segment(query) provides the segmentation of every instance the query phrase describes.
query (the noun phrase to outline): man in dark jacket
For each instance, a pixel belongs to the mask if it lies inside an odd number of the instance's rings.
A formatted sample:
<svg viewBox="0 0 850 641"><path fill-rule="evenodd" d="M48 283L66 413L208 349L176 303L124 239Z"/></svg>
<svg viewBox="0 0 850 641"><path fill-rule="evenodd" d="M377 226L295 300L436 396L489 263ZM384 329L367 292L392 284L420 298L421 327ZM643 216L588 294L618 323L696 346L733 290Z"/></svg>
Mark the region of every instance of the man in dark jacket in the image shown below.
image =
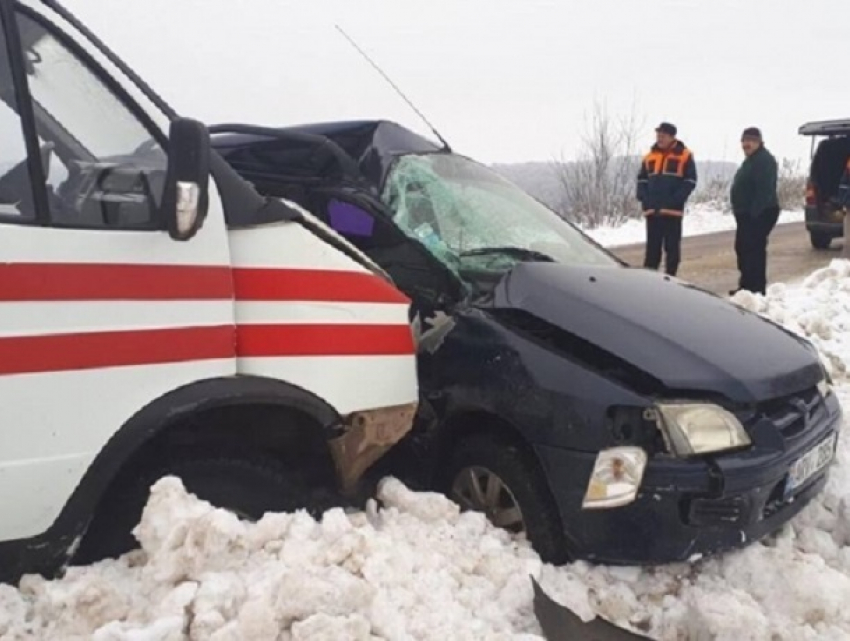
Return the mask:
<svg viewBox="0 0 850 641"><path fill-rule="evenodd" d="M644 267L655 270L659 269L663 250L666 255L665 270L667 274L676 276L681 257L682 220L686 203L697 182L696 165L692 154L681 141L676 139L677 128L669 123L661 123L656 130L656 143L644 158L637 180L637 198L641 204L646 220L647 236Z"/></svg>
<svg viewBox="0 0 850 641"><path fill-rule="evenodd" d="M764 146L762 135L758 128L751 127L744 130L741 141L746 158L735 175L731 190L731 203L737 226L735 245L740 275L739 288L730 292L731 295L742 289L757 293L765 294L767 282L767 246L769 236L777 222L780 211L777 193L778 168L776 159Z"/></svg>

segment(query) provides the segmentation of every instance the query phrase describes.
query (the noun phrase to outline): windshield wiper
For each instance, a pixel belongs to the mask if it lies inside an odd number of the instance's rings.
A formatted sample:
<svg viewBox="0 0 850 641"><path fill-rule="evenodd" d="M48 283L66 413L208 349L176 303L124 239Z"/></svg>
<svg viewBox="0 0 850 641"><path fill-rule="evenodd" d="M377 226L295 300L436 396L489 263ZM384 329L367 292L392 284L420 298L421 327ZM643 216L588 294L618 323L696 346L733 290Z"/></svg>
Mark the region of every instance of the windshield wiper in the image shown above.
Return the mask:
<svg viewBox="0 0 850 641"><path fill-rule="evenodd" d="M522 260L545 262L556 262L554 258L542 252L535 250L510 246L501 246L497 247L483 247L464 251L459 254L461 258L473 256L480 256L494 254L502 254Z"/></svg>

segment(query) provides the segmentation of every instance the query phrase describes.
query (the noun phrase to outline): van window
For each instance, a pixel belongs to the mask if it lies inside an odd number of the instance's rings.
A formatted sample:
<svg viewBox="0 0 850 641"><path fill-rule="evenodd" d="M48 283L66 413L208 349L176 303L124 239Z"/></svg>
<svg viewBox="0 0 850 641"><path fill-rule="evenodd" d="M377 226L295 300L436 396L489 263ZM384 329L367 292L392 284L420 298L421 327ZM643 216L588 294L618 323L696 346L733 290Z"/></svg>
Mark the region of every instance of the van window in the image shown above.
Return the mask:
<svg viewBox="0 0 850 641"><path fill-rule="evenodd" d="M0 146L0 222L21 222L35 219L35 208L30 180L24 132L19 113L18 102L10 70L5 37L0 28L0 138L3 142Z"/></svg>
<svg viewBox="0 0 850 641"><path fill-rule="evenodd" d="M167 160L164 150L135 114L62 38L28 15L19 12L18 24L27 65L28 84L45 168L51 219L54 224L78 227L144 229L158 228L158 209L162 197Z"/></svg>

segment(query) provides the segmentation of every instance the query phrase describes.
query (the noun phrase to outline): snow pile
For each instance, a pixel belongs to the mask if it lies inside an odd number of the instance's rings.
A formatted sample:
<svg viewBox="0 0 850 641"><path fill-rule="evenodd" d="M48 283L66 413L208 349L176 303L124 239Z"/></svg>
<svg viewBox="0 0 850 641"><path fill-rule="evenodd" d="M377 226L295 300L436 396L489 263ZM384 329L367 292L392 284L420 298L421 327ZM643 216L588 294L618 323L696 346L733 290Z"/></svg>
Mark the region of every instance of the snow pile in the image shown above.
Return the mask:
<svg viewBox="0 0 850 641"><path fill-rule="evenodd" d="M693 236L735 229L736 225L734 217L731 213L724 213L716 208L699 205L695 205L686 212L683 222L683 236ZM602 245L608 247L614 247L645 242L645 223L643 219L632 219L623 224L615 226L603 226L593 229L585 229L584 232ZM803 221L804 217L803 210L797 211L782 211L779 220L780 224Z"/></svg>
<svg viewBox="0 0 850 641"><path fill-rule="evenodd" d="M815 271L798 286L791 287L781 284L769 286L766 297L743 291L733 297L732 302L769 319L810 340L819 350L832 377L838 381L847 378L850 367L850 261L834 259L828 267Z"/></svg>
<svg viewBox="0 0 850 641"><path fill-rule="evenodd" d="M30 633L41 639L155 640L191 638L219 641L249 639L450 639L508 639L519 630L535 628L530 609L532 591L528 576L540 573L541 562L526 545L512 542L508 533L492 528L481 514L460 514L457 506L440 495L414 494L397 481L385 480L379 494L384 507L353 514L331 509L318 523L305 513L269 515L250 525L187 494L178 480L169 477L157 483L136 533L145 551L83 569L72 568L65 579L53 583L27 576L19 590L0 586L0 638L23 639Z"/></svg>
<svg viewBox="0 0 850 641"><path fill-rule="evenodd" d="M548 593L588 620L594 613L662 639L760 640L765 639L850 639L850 504L850 449L844 440L838 465L822 498L774 540L714 560L650 569L596 567L581 563L562 568L545 567L525 544L516 542L475 513L459 514L456 506L440 495L411 493L394 479L383 482L380 497L385 507L351 515L332 509L318 523L304 513L268 515L256 524L247 524L186 494L178 480L165 479L156 484L137 533L145 551L87 568L72 568L64 580L52 582L28 576L19 589L0 586L0 638L117 641L280 639L459 639L528 640L541 638L532 613L530 575L539 578Z"/></svg>
<svg viewBox="0 0 850 641"><path fill-rule="evenodd" d="M64 579L52 582L28 576L17 589L0 585L0 639L75 639L151 641L186 639L234 640L239 639L538 639L540 632L533 615L530 576L538 578L546 591L585 619L598 615L661 640L850 640L850 440L844 435L826 489L806 510L773 537L721 557L655 568L615 568L578 563L559 568L543 565L527 545L490 526L480 514L461 513L442 495L412 493L395 480L384 480L377 503L361 513L327 512L319 523L304 513L268 515L256 524L247 524L186 494L178 480L166 478L155 486L137 533L144 551L86 568L72 568ZM850 263L836 261L798 286L773 287L766 298L739 293L734 301L815 340L837 372L850 354L847 345L850 296ZM846 408L850 402L850 380L842 376L836 392Z"/></svg>

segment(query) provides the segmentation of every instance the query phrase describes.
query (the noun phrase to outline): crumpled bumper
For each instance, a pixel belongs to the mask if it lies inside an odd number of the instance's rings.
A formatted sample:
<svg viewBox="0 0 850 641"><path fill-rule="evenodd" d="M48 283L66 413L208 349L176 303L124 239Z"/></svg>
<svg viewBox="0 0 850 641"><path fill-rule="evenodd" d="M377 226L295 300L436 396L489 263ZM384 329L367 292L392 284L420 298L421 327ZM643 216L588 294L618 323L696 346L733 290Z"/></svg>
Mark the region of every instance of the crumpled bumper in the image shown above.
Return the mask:
<svg viewBox="0 0 850 641"><path fill-rule="evenodd" d="M841 429L842 415L836 399L832 399L825 416L792 443L773 451L755 449L706 459L683 460L655 458L648 464L637 500L626 506L605 510L582 510L581 504L595 458L594 454L549 447L536 447L563 521L572 557L611 564L655 564L684 561L743 546L775 531L802 510L825 486L829 467L820 470L789 495L786 490L789 470L795 461Z"/></svg>

